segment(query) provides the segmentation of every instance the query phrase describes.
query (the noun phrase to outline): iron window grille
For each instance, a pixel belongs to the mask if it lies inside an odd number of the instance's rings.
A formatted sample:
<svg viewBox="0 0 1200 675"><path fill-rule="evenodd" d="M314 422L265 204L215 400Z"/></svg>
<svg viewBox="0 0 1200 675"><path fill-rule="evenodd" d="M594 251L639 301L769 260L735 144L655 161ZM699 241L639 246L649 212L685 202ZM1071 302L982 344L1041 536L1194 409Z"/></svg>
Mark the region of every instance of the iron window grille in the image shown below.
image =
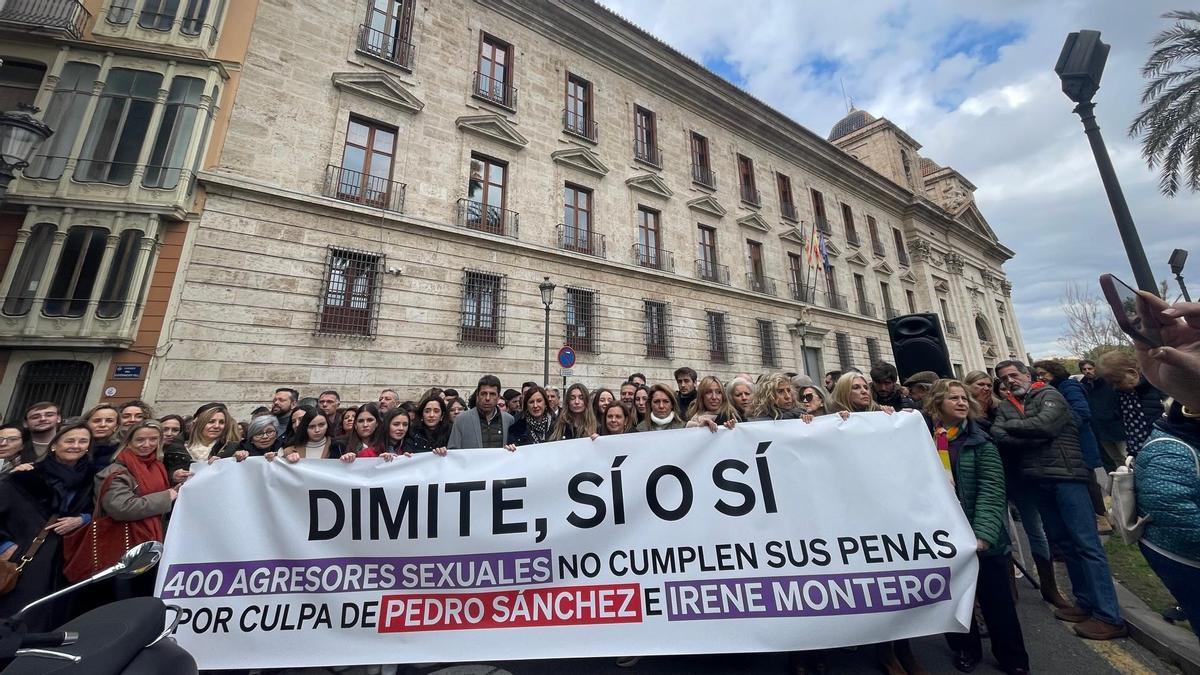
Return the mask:
<svg viewBox="0 0 1200 675"><path fill-rule="evenodd" d="M873 337L867 337L866 342L868 351L868 355L870 363L873 366L882 360L878 339Z"/></svg>
<svg viewBox="0 0 1200 675"><path fill-rule="evenodd" d="M51 401L57 404L64 419L82 412L93 374L93 365L85 361L61 360L26 361L19 372L15 389L5 419L21 419L29 406L40 401Z"/></svg>
<svg viewBox="0 0 1200 675"><path fill-rule="evenodd" d="M774 322L758 318L757 323L758 333L761 349L761 365L771 367L779 367L779 355L776 338Z"/></svg>
<svg viewBox="0 0 1200 675"><path fill-rule="evenodd" d="M459 344L503 346L503 333L506 310L506 276L464 268L461 313L459 327Z"/></svg>
<svg viewBox="0 0 1200 675"><path fill-rule="evenodd" d="M853 369L851 351L850 336L845 333L839 332L835 334L836 344L839 356L840 369L845 372Z"/></svg>
<svg viewBox="0 0 1200 675"><path fill-rule="evenodd" d="M599 343L597 335L597 307L596 292L592 290L567 287L564 314L564 339L576 352L587 353L599 353Z"/></svg>
<svg viewBox="0 0 1200 675"><path fill-rule="evenodd" d="M669 358L669 340L668 336L669 318L669 306L664 302L645 299L644 304L644 311L646 355L651 358Z"/></svg>
<svg viewBox="0 0 1200 675"><path fill-rule="evenodd" d="M378 312L381 291L380 276L384 261L383 256L359 250L329 247L324 282L319 302L316 334L368 338L374 338L377 334Z"/></svg>
<svg viewBox="0 0 1200 675"><path fill-rule="evenodd" d="M729 363L729 344L726 323L726 313L706 310L708 331L709 357L711 361L719 363Z"/></svg>

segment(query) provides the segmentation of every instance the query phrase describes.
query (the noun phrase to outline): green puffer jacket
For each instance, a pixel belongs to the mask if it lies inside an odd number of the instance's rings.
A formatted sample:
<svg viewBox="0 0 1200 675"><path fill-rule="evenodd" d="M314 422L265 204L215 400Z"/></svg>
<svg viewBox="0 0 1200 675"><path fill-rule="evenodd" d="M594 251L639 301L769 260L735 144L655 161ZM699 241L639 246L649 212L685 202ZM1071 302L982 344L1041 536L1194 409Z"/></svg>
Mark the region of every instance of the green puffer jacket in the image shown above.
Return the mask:
<svg viewBox="0 0 1200 675"><path fill-rule="evenodd" d="M1061 480L1086 482L1090 480L1091 471L1084 462L1080 445L1078 428L1065 399L1054 387L1044 386L1029 390L1023 398L1024 414L1007 398L1000 398L996 417L991 428L991 434L1000 450L1017 458L1023 478L1038 480Z"/></svg>
<svg viewBox="0 0 1200 675"><path fill-rule="evenodd" d="M979 554L984 556L1007 555L1011 549L1006 523L1006 489L1003 465L998 450L988 437L974 422L969 421L963 432L967 435L953 468L956 492L965 514L977 538L989 543L989 548Z"/></svg>

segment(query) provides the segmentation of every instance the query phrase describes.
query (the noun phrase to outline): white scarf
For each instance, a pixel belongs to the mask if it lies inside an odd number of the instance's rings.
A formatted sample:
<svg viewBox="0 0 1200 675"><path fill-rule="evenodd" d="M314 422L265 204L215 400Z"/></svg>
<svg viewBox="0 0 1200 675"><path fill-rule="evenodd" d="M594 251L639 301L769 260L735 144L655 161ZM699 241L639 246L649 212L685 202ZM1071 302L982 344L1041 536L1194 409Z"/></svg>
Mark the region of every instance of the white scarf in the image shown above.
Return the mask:
<svg viewBox="0 0 1200 675"><path fill-rule="evenodd" d="M660 418L652 413L650 415L653 425L658 426L665 426L671 423L675 418L674 413L672 412L665 417Z"/></svg>

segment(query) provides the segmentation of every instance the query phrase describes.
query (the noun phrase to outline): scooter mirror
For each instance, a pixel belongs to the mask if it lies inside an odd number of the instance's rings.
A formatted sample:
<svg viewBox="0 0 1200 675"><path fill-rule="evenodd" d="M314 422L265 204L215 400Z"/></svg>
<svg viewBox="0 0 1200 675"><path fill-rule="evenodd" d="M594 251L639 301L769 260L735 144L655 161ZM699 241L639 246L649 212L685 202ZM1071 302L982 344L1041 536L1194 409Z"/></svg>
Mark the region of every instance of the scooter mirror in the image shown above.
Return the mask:
<svg viewBox="0 0 1200 675"><path fill-rule="evenodd" d="M121 578L130 578L144 573L156 564L161 559L163 547L161 543L156 541L148 541L130 548L120 559L116 575Z"/></svg>

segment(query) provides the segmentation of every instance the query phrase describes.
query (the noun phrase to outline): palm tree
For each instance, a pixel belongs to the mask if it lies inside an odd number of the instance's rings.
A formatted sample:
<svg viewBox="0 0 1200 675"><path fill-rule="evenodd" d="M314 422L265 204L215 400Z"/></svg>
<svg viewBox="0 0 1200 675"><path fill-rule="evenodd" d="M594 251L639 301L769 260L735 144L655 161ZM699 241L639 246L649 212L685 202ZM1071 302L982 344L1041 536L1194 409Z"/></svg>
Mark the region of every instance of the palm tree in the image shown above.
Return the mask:
<svg viewBox="0 0 1200 675"><path fill-rule="evenodd" d="M1164 18L1177 20L1174 25L1158 34L1151 43L1155 48L1142 69L1142 75L1150 80L1143 91L1141 101L1145 106L1128 129L1131 136L1141 136L1142 154L1151 169L1160 168L1160 190L1167 196L1175 196L1183 181L1192 192L1200 191L1200 10L1167 12Z"/></svg>

